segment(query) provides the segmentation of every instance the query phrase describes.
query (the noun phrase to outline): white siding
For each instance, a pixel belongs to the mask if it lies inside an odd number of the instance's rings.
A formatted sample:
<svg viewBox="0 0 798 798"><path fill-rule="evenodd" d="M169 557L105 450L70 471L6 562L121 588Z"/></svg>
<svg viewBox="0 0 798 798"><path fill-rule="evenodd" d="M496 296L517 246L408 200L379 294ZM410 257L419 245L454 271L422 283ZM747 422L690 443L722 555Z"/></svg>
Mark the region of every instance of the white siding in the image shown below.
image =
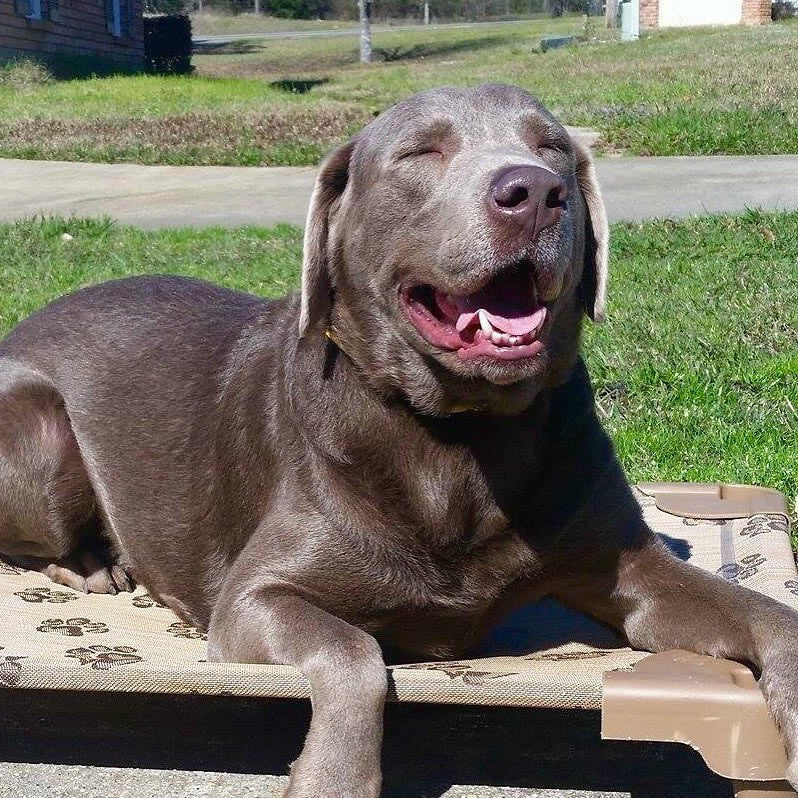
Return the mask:
<svg viewBox="0 0 798 798"><path fill-rule="evenodd" d="M659 26L664 27L672 27L702 25L729 25L741 23L742 7L742 0L660 0L659 7Z"/></svg>

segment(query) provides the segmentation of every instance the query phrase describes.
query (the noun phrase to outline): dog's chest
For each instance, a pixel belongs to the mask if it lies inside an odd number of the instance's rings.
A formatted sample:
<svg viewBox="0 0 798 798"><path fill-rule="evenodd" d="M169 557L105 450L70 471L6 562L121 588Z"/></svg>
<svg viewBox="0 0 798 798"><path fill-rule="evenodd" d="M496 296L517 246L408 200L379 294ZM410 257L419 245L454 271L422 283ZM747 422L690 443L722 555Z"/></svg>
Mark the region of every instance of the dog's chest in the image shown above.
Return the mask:
<svg viewBox="0 0 798 798"><path fill-rule="evenodd" d="M422 451L417 457L406 450L403 464L388 470L372 467L358 481L359 500L354 503L364 537L375 542L375 564L380 576L371 590L371 611L364 625L391 644L435 656L466 649L481 628L535 575L538 557L501 506L478 463L461 452Z"/></svg>
<svg viewBox="0 0 798 798"><path fill-rule="evenodd" d="M432 657L457 656L475 645L505 610L518 604L518 597L528 593L537 569L538 558L526 542L512 530L499 530L489 523L485 528L476 527L464 530L459 538L453 538L448 545L429 545L422 530L417 539L418 545L405 548L388 572L392 574L392 590L382 592L377 598L378 612L371 630L382 640L405 650Z"/></svg>
<svg viewBox="0 0 798 798"><path fill-rule="evenodd" d="M338 459L318 461L308 486L316 512L327 521L327 544L318 550L333 549L347 577L345 594L325 592L328 609L400 647L437 655L466 648L488 621L538 578L540 560L525 520L528 504L538 482L540 440L524 421L495 419L429 422L407 417L366 424L348 436Z"/></svg>

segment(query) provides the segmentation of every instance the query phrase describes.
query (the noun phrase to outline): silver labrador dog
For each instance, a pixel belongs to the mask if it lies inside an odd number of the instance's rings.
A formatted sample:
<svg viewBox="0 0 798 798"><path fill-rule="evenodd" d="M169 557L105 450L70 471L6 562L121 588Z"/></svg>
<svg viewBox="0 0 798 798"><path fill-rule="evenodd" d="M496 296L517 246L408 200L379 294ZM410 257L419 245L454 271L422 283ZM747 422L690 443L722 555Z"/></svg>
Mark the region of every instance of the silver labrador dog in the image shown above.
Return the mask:
<svg viewBox="0 0 798 798"><path fill-rule="evenodd" d="M296 664L312 683L313 716L303 752L291 769L289 798L374 798L380 791L380 751L386 675L380 643L425 658L462 655L514 608L548 595L619 628L634 645L652 651L681 648L745 661L761 672L763 690L790 749L790 779L798 785L797 614L769 599L672 558L646 526L595 414L590 384L578 351L582 318L604 315L608 225L590 157L531 95L505 85L425 91L386 111L323 163L314 192L306 232L301 294L271 302L186 278L137 278L102 284L61 299L21 323L0 348L0 551L81 590L115 592L138 580L183 618L209 632L210 657L220 661Z"/></svg>

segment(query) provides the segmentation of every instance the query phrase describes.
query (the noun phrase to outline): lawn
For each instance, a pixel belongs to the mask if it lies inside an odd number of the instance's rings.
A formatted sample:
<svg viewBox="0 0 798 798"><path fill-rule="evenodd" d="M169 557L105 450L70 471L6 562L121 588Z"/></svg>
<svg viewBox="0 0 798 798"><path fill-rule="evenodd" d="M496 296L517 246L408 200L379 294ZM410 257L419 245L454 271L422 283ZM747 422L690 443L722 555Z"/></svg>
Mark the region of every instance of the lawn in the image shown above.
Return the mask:
<svg viewBox="0 0 798 798"><path fill-rule="evenodd" d="M632 480L724 480L766 484L786 493L794 509L798 490L798 212L778 215L751 212L741 217L705 217L683 222L665 221L614 226L609 322L587 329L585 348L596 388L598 409ZM302 232L294 227L190 230L147 232L100 222L51 220L0 226L3 258L0 262L0 332L4 332L37 307L65 291L103 279L145 272L167 272L198 276L267 296L279 295L297 286Z"/></svg>
<svg viewBox="0 0 798 798"><path fill-rule="evenodd" d="M300 31L333 30L352 27L358 23L351 21L307 19L305 20L274 17L263 14L246 13L238 14L225 14L207 11L191 13L192 30L195 35L216 35L250 33L277 33L283 31Z"/></svg>
<svg viewBox="0 0 798 798"><path fill-rule="evenodd" d="M357 18L328 20L316 19L291 19L251 13L231 14L218 13L211 11L191 12L192 30L196 36L251 34L261 33L265 34L322 31L350 30L358 27L359 23ZM378 31L386 27L421 25L420 20L412 18L383 20L379 17L374 17L373 30ZM541 19L549 16L544 13L534 13L520 16L525 19ZM504 25L504 20L490 20L480 25L498 21ZM354 3L351 8L354 15L357 11L357 7ZM431 23L436 24L434 17ZM447 20L444 24L451 22Z"/></svg>
<svg viewBox="0 0 798 798"><path fill-rule="evenodd" d="M580 16L556 20L531 20L503 26L375 32L374 43L379 62L365 66L357 63L357 37L240 41L208 48L195 56L196 75L185 77L118 77L57 82L0 69L0 156L157 163L241 164L305 164L315 162L323 152L395 101L417 90L445 83L467 85L488 81L508 81L535 92L565 123L593 127L601 132L605 151L635 154L745 154L798 152L798 97L790 77L798 72L798 22L784 22L771 26L659 31L627 45L608 39L598 20L585 32ZM587 34L579 45L542 54L539 50L540 37L552 33Z"/></svg>

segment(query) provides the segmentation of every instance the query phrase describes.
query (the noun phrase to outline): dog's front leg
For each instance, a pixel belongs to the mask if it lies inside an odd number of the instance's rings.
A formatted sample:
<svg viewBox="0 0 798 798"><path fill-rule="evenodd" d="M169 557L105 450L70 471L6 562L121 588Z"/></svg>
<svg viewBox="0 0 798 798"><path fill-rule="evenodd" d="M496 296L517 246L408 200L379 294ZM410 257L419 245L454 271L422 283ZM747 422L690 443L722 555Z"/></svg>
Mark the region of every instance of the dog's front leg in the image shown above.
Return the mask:
<svg viewBox="0 0 798 798"><path fill-rule="evenodd" d="M569 575L553 593L562 602L587 612L623 631L633 647L655 652L671 649L681 649L741 661L761 671L760 683L770 710L783 734L788 751L789 761L787 777L794 786L798 786L798 613L768 597L701 570L677 559L644 527L638 535L627 535L627 541L638 539L615 556L584 558L582 574L575 573L572 555Z"/></svg>
<svg viewBox="0 0 798 798"><path fill-rule="evenodd" d="M380 761L384 703L387 690L386 670L379 645L370 635L321 609L282 587L261 587L235 596L226 588L217 604L209 629L209 656L212 660L251 663L278 663L294 665L308 677L311 686L313 714L309 731L301 754L292 767L286 798L377 798L381 784Z"/></svg>

